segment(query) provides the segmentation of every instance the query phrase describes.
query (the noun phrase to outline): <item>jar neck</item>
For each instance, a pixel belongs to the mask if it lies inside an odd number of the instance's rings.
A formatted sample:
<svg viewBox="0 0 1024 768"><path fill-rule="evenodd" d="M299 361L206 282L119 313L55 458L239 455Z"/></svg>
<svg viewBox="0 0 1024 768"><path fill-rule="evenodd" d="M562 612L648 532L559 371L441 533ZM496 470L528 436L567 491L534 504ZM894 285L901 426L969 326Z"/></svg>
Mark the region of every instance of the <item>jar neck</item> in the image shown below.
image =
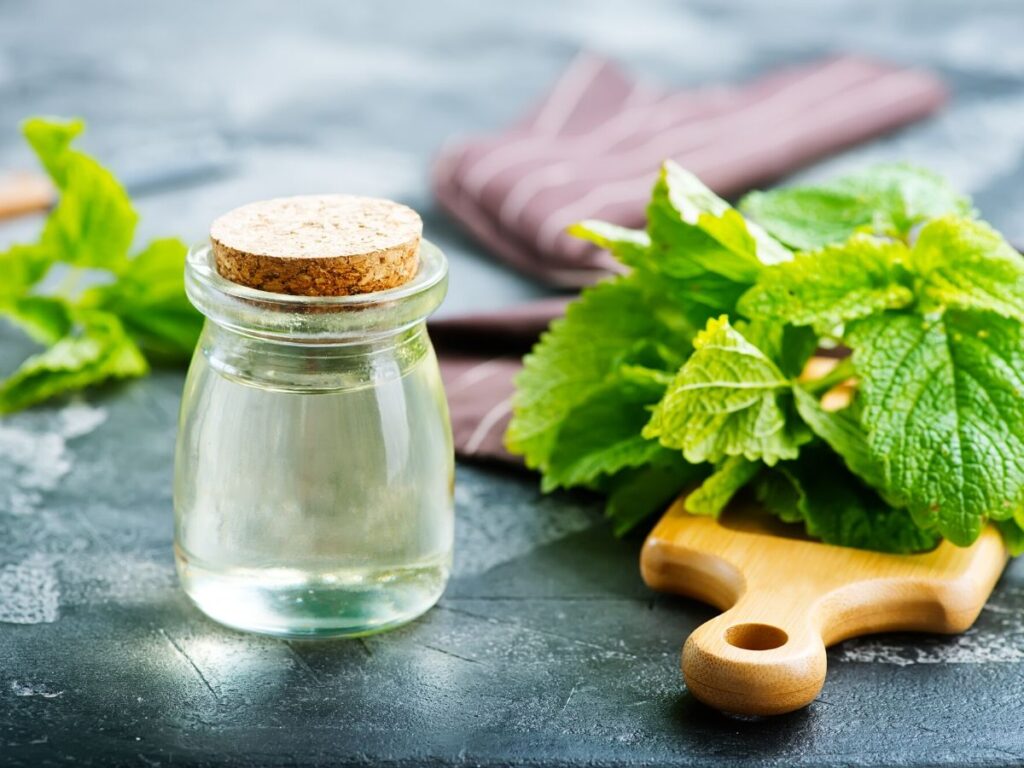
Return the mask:
<svg viewBox="0 0 1024 768"><path fill-rule="evenodd" d="M402 377L433 351L423 321L389 334L380 334L362 340L337 343L290 342L247 334L208 319L197 349L210 367L222 376L244 384L277 391L312 393L334 392L373 386Z"/></svg>
<svg viewBox="0 0 1024 768"><path fill-rule="evenodd" d="M418 271L412 280L395 288L371 293L342 296L307 296L273 293L246 287L225 279L217 272L209 245L194 249L189 253L185 273L186 292L194 306L214 324L241 334L287 344L316 345L349 345L374 344L378 338L386 339L418 326L441 304L447 289L447 264L442 252L424 239L420 246Z"/></svg>

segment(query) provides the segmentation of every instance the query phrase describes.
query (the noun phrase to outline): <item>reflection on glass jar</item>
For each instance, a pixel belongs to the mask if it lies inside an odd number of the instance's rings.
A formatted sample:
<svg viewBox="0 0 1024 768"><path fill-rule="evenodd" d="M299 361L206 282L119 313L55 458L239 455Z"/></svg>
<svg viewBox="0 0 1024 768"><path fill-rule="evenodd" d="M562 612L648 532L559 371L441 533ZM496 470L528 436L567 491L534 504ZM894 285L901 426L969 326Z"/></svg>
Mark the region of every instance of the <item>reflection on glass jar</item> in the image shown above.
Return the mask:
<svg viewBox="0 0 1024 768"><path fill-rule="evenodd" d="M175 468L176 555L182 586L193 601L211 617L232 627L285 636L364 634L402 624L427 610L441 595L449 573L453 533L453 453L447 409L435 356L425 329L425 319L440 304L446 290L445 256L428 242L422 242L417 276L405 285L375 293L333 297L294 296L255 290L223 279L214 268L209 247L194 250L189 257L186 274L189 297L208 319L185 384Z"/></svg>

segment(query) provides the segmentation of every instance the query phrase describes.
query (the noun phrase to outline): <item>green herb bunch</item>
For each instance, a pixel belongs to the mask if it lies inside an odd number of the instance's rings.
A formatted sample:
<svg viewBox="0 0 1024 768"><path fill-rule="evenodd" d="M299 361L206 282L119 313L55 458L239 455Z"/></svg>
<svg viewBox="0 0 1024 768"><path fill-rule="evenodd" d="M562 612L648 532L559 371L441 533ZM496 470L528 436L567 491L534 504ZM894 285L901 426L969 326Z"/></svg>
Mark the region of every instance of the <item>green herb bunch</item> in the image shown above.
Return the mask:
<svg viewBox="0 0 1024 768"><path fill-rule="evenodd" d="M615 529L624 532L689 488L686 507L693 514L718 515L742 488L784 521L803 524L808 534L830 543L895 552L924 551L943 537L960 546L972 543L991 519L1017 554L1024 543L1024 260L992 227L977 219L970 201L930 172L903 165L878 166L822 186L751 193L734 209L684 169L666 162L653 190L646 232L589 220L572 227L573 233L610 250L630 271L586 290L538 341L519 375L507 445L542 473L544 490L582 486L605 492ZM825 349L842 360L818 378L802 376L813 353ZM823 408L822 395L850 380L856 383L843 408Z"/></svg>
<svg viewBox="0 0 1024 768"><path fill-rule="evenodd" d="M203 322L184 293L183 275L186 246L178 239L157 239L130 257L138 217L122 185L92 158L72 147L73 140L84 128L82 121L58 122L35 118L24 122L23 133L59 192L59 201L48 217L37 242L17 245L0 254L0 312L47 349L25 360L0 386L0 413L17 410L59 394L113 379L146 375L151 362L178 361L191 355Z"/></svg>

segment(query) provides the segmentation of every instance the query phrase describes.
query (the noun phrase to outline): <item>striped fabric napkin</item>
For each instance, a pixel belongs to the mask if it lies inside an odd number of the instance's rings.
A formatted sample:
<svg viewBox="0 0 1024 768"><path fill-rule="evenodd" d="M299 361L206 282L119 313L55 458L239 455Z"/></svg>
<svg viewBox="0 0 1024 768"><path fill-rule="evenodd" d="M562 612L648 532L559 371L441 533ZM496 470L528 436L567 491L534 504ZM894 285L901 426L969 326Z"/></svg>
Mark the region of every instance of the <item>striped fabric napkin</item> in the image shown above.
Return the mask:
<svg viewBox="0 0 1024 768"><path fill-rule="evenodd" d="M673 92L636 83L605 58L581 53L529 116L501 134L450 144L442 150L432 171L436 200L496 256L549 284L568 287L587 285L617 267L608 255L565 234L565 227L584 218L597 218L628 226L641 226L650 189L661 161L671 158L700 177L711 188L726 198L779 178L812 161L924 117L942 105L947 91L934 75L854 56L840 56L777 71L742 85L723 85Z"/></svg>
<svg viewBox="0 0 1024 768"><path fill-rule="evenodd" d="M564 234L565 227L584 218L598 218L629 226L642 226L650 191L662 160L670 157L698 175L717 193L729 197L778 178L814 160L919 119L936 110L946 98L945 88L934 75L853 56L836 57L779 71L746 84L669 92L637 84L606 59L583 53L527 117L500 135L469 140L443 149L434 167L433 182L437 201L497 256L549 285L578 288L618 269L607 254ZM563 313L567 299L554 299L499 312L432 322L430 330L438 349L452 417L456 449L460 456L519 462L502 447L510 412L514 378L522 357L550 321Z"/></svg>

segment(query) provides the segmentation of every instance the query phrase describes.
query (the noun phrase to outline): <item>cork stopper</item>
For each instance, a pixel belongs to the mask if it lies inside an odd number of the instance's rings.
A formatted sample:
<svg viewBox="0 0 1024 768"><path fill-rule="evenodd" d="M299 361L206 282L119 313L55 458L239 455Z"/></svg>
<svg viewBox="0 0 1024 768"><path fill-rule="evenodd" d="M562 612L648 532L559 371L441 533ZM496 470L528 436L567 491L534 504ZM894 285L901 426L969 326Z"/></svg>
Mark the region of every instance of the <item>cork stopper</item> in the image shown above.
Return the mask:
<svg viewBox="0 0 1024 768"><path fill-rule="evenodd" d="M373 292L396 287L412 279L417 272L422 223L420 216L407 206L381 199L343 195L319 195L278 198L244 205L225 214L213 222L210 233L217 272L224 278L249 287L276 293L313 296L338 296Z"/></svg>

